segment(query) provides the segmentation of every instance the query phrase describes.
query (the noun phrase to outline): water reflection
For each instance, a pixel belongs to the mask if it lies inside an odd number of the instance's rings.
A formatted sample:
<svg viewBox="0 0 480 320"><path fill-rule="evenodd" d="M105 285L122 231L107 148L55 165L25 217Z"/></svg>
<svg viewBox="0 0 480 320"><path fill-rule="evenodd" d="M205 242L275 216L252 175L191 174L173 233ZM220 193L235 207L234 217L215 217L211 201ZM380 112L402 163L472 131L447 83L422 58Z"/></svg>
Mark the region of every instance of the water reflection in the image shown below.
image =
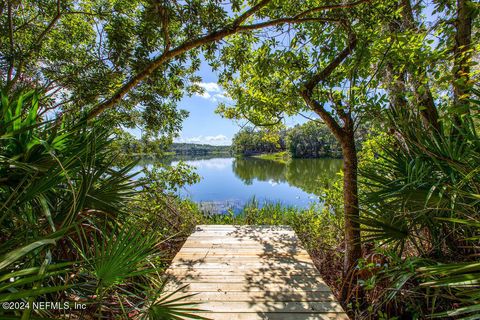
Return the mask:
<svg viewBox="0 0 480 320"><path fill-rule="evenodd" d="M283 162L253 158L244 158L220 157L193 157L154 159L144 159L140 165L148 166L156 162L161 162L166 165L176 165L180 159L187 164L195 167L196 172L202 177L201 182L186 187L180 191L180 196L189 198L198 203L205 212L213 214L226 212L230 210L237 212L254 197L260 205L266 202L279 202L285 205L306 208L318 201L318 196L322 187L334 178L341 168L343 160L335 159L293 159L289 161Z"/></svg>
<svg viewBox="0 0 480 320"><path fill-rule="evenodd" d="M332 181L340 170L342 166L342 160L336 159L293 159L286 162L282 162L253 158L245 158L243 159L234 159L232 167L233 171L237 177L241 179L245 184L250 185L256 180L277 183L288 183L289 185L297 187L308 193L320 195L321 186Z"/></svg>

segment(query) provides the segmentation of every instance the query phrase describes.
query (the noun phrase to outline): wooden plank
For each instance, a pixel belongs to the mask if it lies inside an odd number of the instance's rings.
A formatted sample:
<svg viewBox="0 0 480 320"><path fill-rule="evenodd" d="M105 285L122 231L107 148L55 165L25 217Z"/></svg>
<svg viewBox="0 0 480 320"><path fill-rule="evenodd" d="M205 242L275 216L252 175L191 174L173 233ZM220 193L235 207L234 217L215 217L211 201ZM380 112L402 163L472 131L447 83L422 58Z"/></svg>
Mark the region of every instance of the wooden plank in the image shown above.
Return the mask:
<svg viewBox="0 0 480 320"><path fill-rule="evenodd" d="M239 228L225 229L200 229L198 228L194 230L192 234L209 233L213 233L217 232L222 233L228 233L240 235L243 235L247 237L256 234L271 235L276 233L279 234L288 234L295 235L294 231L290 229L268 228L251 228L245 229L247 228L237 227Z"/></svg>
<svg viewBox="0 0 480 320"><path fill-rule="evenodd" d="M331 292L325 291L311 291L295 290L290 292L266 291L236 292L235 291L231 292L198 292L198 294L182 299L185 301L197 302L212 301L252 301L256 302L273 301L281 302L296 301L314 302L317 301L337 301ZM179 292L178 294L174 294L172 298L180 297L186 294Z"/></svg>
<svg viewBox="0 0 480 320"><path fill-rule="evenodd" d="M290 252L305 251L304 247L296 245L288 246L290 245L279 244L275 246L267 245L260 243L229 242L226 241L222 243L213 243L210 241L207 243L203 243L198 241L194 242L186 241L183 249L194 249L185 251L194 251L199 249L197 248L202 248L222 250L230 250L238 252L249 250L259 250L267 252Z"/></svg>
<svg viewBox="0 0 480 320"><path fill-rule="evenodd" d="M275 268L258 271L260 270L253 270L260 272L249 273L244 270L236 269L198 269L198 270L186 268L179 269L168 269L165 274L177 277L185 277L191 279L201 276L208 275L223 275L227 276L234 275L252 276L257 275L266 278L284 276L304 275L313 277L316 276L320 276L320 273L316 270L281 269L273 269Z"/></svg>
<svg viewBox="0 0 480 320"><path fill-rule="evenodd" d="M200 259L196 260L184 261L176 261L171 264L172 269L173 268L206 269L223 269L227 270L231 268L239 268L243 270L249 270L253 271L257 270L262 271L270 269L301 270L307 270L315 268L313 262L292 262L288 261L284 262L273 261L269 262L270 261L260 262L261 261L253 262L247 262L239 264L232 262L204 262Z"/></svg>
<svg viewBox="0 0 480 320"><path fill-rule="evenodd" d="M280 226L226 226L222 225L208 226L198 226L175 257L166 273L171 280L165 288L166 292L174 292L186 284L182 291L174 293L172 298L194 293L191 297L183 298L185 302L199 303L199 307L205 311L199 315L212 319L232 320L239 319L348 319L316 268L306 250L302 247L296 234L290 227Z"/></svg>
<svg viewBox="0 0 480 320"><path fill-rule="evenodd" d="M268 231L273 230L278 230L293 231L293 229L289 226L259 225L197 225L195 228L196 231L209 230L244 230L242 231L249 230L247 231L256 230Z"/></svg>
<svg viewBox="0 0 480 320"><path fill-rule="evenodd" d="M191 235L195 237L204 236L227 235L234 237L254 238L258 236L265 237L283 237L287 238L292 237L297 237L294 231L288 230L272 230L268 231L264 230L224 230L219 229L215 230L211 230L195 231Z"/></svg>
<svg viewBox="0 0 480 320"><path fill-rule="evenodd" d="M287 313L310 313L314 312L318 313L327 312L343 312L342 307L336 302L327 301L327 302L264 302L252 303L252 301L247 302L243 301L209 301L198 304L198 308L203 311L216 312L229 312L233 313L252 312L264 312Z"/></svg>
<svg viewBox="0 0 480 320"><path fill-rule="evenodd" d="M217 312L213 313L203 312L195 313L195 314L213 320L257 320L261 319L278 320L348 320L349 318L343 313L283 313L269 312L247 313L223 313Z"/></svg>
<svg viewBox="0 0 480 320"><path fill-rule="evenodd" d="M314 291L323 291L330 292L329 287L324 283L297 283L293 284L269 283L257 283L259 284L245 282L243 283L219 283L189 282L188 281L177 283L168 283L165 288L165 291L176 291L180 286L187 284L188 286L182 291L187 292L232 292L273 291L290 292L293 290Z"/></svg>
<svg viewBox="0 0 480 320"><path fill-rule="evenodd" d="M304 255L284 256L285 257L278 256L274 258L268 255L263 257L262 254L252 255L242 255L238 256L234 255L228 255L224 256L220 255L210 255L210 254L206 256L196 255L178 255L173 259L173 263L186 263L188 264L192 261L201 261L201 263L243 263L241 264L257 262L266 264L270 265L274 262L279 263L289 263L308 262L312 261L308 255Z"/></svg>
<svg viewBox="0 0 480 320"><path fill-rule="evenodd" d="M221 250L207 249L202 252L186 250L179 253L175 257L181 258L192 259L196 259L206 257L221 257L225 258L229 257L234 258L245 258L249 257L259 259L269 258L278 260L286 258L291 259L309 257L311 256L305 251L295 252L270 251L248 250L237 251L235 250Z"/></svg>
<svg viewBox="0 0 480 320"><path fill-rule="evenodd" d="M241 274L231 275L215 275L207 274L201 275L201 274L194 277L189 277L182 274L182 275L175 277L176 276L171 276L172 281L185 281L189 283L200 282L223 283L241 283L248 282L250 283L254 282L259 283L288 283L292 284L297 283L324 283L323 279L318 275L316 276L300 274L289 276L274 275L272 276L266 277L262 275L253 275L253 276Z"/></svg>
<svg viewBox="0 0 480 320"><path fill-rule="evenodd" d="M278 241L292 243L299 240L298 236L287 234L254 234L247 236L239 234L234 234L231 232L211 232L207 233L193 233L190 239L202 240L213 239L218 239L222 237L228 237L233 240L246 241L269 241L273 240Z"/></svg>
<svg viewBox="0 0 480 320"><path fill-rule="evenodd" d="M253 245L241 243L213 244L208 246L204 244L200 243L186 243L182 250L182 253L187 252L191 253L196 252L205 253L206 250L211 251L227 251L232 253L253 252L267 252L290 253L294 253L299 252L308 253L303 247L283 246L273 247L258 245Z"/></svg>

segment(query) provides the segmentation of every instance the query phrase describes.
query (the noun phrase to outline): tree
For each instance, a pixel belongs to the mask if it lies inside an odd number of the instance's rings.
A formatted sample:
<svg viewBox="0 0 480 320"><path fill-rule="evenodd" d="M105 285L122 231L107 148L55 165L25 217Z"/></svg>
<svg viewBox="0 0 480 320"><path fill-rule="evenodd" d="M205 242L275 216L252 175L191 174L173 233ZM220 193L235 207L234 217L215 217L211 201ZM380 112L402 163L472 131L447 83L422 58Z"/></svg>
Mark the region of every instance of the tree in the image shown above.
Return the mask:
<svg viewBox="0 0 480 320"><path fill-rule="evenodd" d="M318 121L309 121L304 124L296 126L287 131L287 148L291 156L295 158L307 158L330 157L341 157L341 152L340 147L335 138L326 125Z"/></svg>
<svg viewBox="0 0 480 320"><path fill-rule="evenodd" d="M232 148L235 154L250 156L255 154L279 152L286 150L285 141L285 131L270 131L264 128L256 131L255 128L249 127L245 127L234 135L232 142Z"/></svg>
<svg viewBox="0 0 480 320"><path fill-rule="evenodd" d="M374 91L377 82L370 69L371 56L379 55L374 44L383 20L388 18L396 8L387 3L367 6L320 15L312 23L286 28L271 29L266 36L255 34L237 36L230 40L230 46L224 50L222 61L226 66L221 77L222 83L234 102L233 106L220 104L218 111L228 118L245 118L259 125L273 125L280 124L285 115L293 115L309 111L315 112L330 130L341 146L344 162L345 261L345 276L347 277L361 255L357 177L357 157L354 134L360 117L368 111L379 107L383 100L383 95Z"/></svg>
<svg viewBox="0 0 480 320"><path fill-rule="evenodd" d="M422 118L425 129L430 131L434 134L443 128L438 122L443 113L454 120L456 126L462 126L462 117L470 112L470 106L468 101L473 83L471 69L473 65L472 56L473 48L472 37L478 38L472 31L476 28L474 16L478 15L478 6L467 0L453 1L435 1L427 7L421 3L413 5L410 0L402 0L397 3L399 10L385 26L382 37L386 39L382 45L385 52L383 59L384 66L379 73L383 87L389 92L390 106L398 111L405 110L412 110ZM429 17L434 21L429 25L425 18L425 9L430 10L435 16ZM441 110L442 105L450 105L446 110ZM449 103L450 97L454 98L454 104Z"/></svg>
<svg viewBox="0 0 480 320"><path fill-rule="evenodd" d="M88 111L88 118L92 119L108 111L113 125L120 124L129 126L142 125L157 133L171 134L178 130L186 114L176 109L176 102L186 93L198 92L202 89L197 84L201 79L194 74L200 65L199 54L210 55L214 53L219 41L231 35L283 24L299 24L310 20L313 14L357 5L365 0L344 4L315 4L308 6L292 3L288 12L283 11L271 0L251 1L248 8L243 9L243 1L234 0L227 10L221 2L195 0L179 3L174 1L112 0L71 1L49 0L42 2L5 0L0 3L1 23L4 27L0 31L0 67L2 71L1 83L10 91L18 91L26 87L40 89L48 93L48 104L43 104L45 114ZM275 13L272 19L263 19L267 13Z"/></svg>

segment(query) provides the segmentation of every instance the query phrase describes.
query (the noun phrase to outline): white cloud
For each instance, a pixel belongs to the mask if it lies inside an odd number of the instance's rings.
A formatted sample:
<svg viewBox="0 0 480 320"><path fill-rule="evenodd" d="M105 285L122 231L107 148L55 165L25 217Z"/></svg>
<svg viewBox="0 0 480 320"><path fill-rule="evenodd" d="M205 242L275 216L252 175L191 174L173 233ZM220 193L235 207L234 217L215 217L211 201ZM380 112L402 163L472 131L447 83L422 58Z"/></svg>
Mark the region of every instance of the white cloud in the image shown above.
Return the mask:
<svg viewBox="0 0 480 320"><path fill-rule="evenodd" d="M229 145L231 144L231 140L227 137L225 135L219 134L220 135L210 136L202 136L202 135L194 137L190 137L188 138L182 137L175 139L175 142L182 143L194 143L201 144L222 145Z"/></svg>
<svg viewBox="0 0 480 320"><path fill-rule="evenodd" d="M192 166L198 169L205 168L212 168L220 170L227 169L231 168L232 164L232 159L230 158L216 158L218 159L213 158L215 159L201 160L194 160L186 161L187 164ZM174 162L172 164L177 166L178 162Z"/></svg>
<svg viewBox="0 0 480 320"><path fill-rule="evenodd" d="M216 92L222 92L222 90L218 84L214 82L210 82L204 83L206 82L201 82L196 84L201 87L206 91L210 93L211 92L215 93Z"/></svg>
<svg viewBox="0 0 480 320"><path fill-rule="evenodd" d="M204 92L200 94L201 93L196 93L195 95L213 102L218 102L223 99L227 99L229 98L225 96L225 92L223 90L217 83L213 82L199 82L201 83L196 83L198 86L204 89Z"/></svg>
<svg viewBox="0 0 480 320"><path fill-rule="evenodd" d="M206 99L210 99L212 96L206 91L202 92L204 93L197 93L196 95Z"/></svg>

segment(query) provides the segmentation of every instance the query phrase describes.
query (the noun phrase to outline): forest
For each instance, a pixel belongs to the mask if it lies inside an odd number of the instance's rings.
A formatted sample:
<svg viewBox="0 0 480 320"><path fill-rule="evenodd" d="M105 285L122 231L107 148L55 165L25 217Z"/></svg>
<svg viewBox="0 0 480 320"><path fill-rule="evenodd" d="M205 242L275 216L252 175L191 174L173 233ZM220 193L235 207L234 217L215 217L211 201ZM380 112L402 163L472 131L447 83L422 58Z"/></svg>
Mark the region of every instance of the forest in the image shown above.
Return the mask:
<svg viewBox="0 0 480 320"><path fill-rule="evenodd" d="M274 131L263 128L256 130L251 127L244 128L235 134L232 140L232 149L235 154L246 156L287 151L289 156L295 158L319 158L326 157L337 158L341 157L341 151L340 146L335 138L326 125L313 120L300 125L296 125L292 128L282 129Z"/></svg>
<svg viewBox="0 0 480 320"><path fill-rule="evenodd" d="M152 0L0 0L0 301L1 319L199 319L195 314L202 306L188 304L187 297L164 290L168 282L164 272L196 224L230 224L289 225L296 231L326 283L351 319L480 319L480 168L479 3L471 0L353 0L349 1L215 0L160 1ZM254 200L237 215L204 215L195 202L178 196L177 190L200 179L194 169L181 163L170 168L157 164L140 173L132 171L138 161L121 159L119 151L129 138L128 130L142 128L143 139L162 152L169 149L189 114L178 106L181 98L204 93L198 71L203 63L208 65L228 99L218 102L217 115L261 129L244 129L235 138L234 151L246 154L287 150L296 158L341 153L342 173L314 189L321 197L322 205L302 210L275 204L259 207ZM315 121L288 129L286 118L303 115ZM64 308L33 309L34 302L61 302ZM289 179L309 174L307 166Z"/></svg>
<svg viewBox="0 0 480 320"><path fill-rule="evenodd" d="M123 132L121 138L118 139L113 147L117 149L118 152L125 157L146 156L153 156L160 157L170 155L228 155L231 153L230 146L217 146L205 144L187 143L182 143L172 142L169 138L155 139L142 137L142 139L137 139L129 133Z"/></svg>

